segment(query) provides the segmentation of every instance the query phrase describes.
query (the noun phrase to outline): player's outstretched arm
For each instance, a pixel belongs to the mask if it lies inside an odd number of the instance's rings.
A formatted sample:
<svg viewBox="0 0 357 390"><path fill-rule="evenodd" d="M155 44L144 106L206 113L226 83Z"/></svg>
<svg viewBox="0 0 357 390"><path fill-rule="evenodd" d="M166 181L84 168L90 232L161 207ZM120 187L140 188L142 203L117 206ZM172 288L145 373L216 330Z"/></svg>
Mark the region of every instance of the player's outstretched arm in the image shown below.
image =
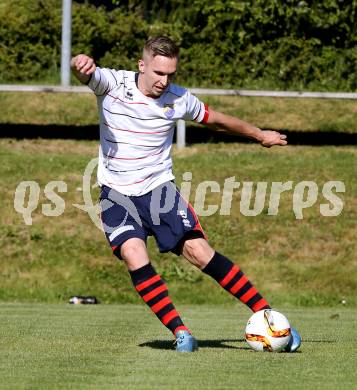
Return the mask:
<svg viewBox="0 0 357 390"><path fill-rule="evenodd" d="M89 80L91 76L90 75L96 70L96 66L94 60L90 57L84 54L80 54L72 58L71 63L71 68L75 76L81 83L86 84Z"/></svg>
<svg viewBox="0 0 357 390"><path fill-rule="evenodd" d="M240 135L246 137L252 138L259 142L262 146L266 147L270 147L276 145L282 146L287 145L286 135L280 134L279 132L268 130L262 130L250 124L235 117L231 116L209 109L209 115L207 123L208 126L217 130L222 130L232 134Z"/></svg>

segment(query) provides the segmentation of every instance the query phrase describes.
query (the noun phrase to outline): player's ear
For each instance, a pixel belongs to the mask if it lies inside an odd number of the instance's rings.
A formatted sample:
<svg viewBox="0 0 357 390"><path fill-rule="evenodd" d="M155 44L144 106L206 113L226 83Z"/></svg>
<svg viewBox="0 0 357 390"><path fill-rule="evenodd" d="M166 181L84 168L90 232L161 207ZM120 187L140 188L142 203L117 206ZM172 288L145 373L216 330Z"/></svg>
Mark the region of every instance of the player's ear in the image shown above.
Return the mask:
<svg viewBox="0 0 357 390"><path fill-rule="evenodd" d="M144 73L145 68L145 64L143 59L140 59L138 62L138 68L140 73Z"/></svg>

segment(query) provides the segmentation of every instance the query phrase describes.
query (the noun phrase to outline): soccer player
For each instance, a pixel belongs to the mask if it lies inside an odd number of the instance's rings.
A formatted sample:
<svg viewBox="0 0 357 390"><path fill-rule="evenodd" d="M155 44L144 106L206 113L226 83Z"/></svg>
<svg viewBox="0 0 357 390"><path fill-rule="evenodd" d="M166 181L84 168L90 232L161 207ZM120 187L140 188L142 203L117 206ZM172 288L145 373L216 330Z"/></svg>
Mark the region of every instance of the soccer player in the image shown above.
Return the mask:
<svg viewBox="0 0 357 390"><path fill-rule="evenodd" d="M176 339L176 350L180 352L191 352L197 349L197 342L183 322L170 297L165 283L151 264L146 245L147 236L153 235L157 242L160 252L172 252L185 257L188 261L213 278L225 289L249 307L254 312L271 307L251 283L240 268L210 246L193 208L186 202L173 182L171 151L175 122L179 119L195 121L222 130L254 139L265 147L287 144L286 136L274 131L264 131L239 119L213 110L203 103L186 89L171 83L178 69L179 49L171 39L163 36L147 40L143 50L142 57L138 62L138 72L100 68L88 55L80 54L71 59L71 67L78 80L92 89L97 98L100 122L100 141L98 171L98 182L101 188L100 201L102 210L101 215L104 231L114 254L125 262L136 290L162 323L171 331ZM293 352L300 346L300 337L294 329L287 350Z"/></svg>

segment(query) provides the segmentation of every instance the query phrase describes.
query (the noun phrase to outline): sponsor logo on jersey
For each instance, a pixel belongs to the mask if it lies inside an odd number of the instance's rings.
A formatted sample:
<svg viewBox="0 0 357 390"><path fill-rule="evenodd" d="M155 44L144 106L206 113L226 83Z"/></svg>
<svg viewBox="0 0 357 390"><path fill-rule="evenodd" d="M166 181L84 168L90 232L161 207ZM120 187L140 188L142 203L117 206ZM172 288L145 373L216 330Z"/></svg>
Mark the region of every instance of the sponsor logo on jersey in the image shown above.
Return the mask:
<svg viewBox="0 0 357 390"><path fill-rule="evenodd" d="M125 98L132 101L133 99L133 95L130 91L126 91L125 94Z"/></svg>

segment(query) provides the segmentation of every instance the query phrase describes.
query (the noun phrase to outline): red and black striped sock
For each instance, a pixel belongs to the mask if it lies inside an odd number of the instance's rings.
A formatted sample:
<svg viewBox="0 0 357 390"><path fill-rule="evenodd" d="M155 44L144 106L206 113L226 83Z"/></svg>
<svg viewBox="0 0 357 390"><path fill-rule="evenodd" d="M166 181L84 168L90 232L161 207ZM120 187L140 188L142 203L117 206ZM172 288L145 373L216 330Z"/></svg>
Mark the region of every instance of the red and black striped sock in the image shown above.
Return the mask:
<svg viewBox="0 0 357 390"><path fill-rule="evenodd" d="M168 294L168 290L166 285L150 263L134 271L130 271L130 275L135 288L142 298L165 326L175 335L178 330L186 330L191 333L187 327L185 327Z"/></svg>
<svg viewBox="0 0 357 390"><path fill-rule="evenodd" d="M219 284L246 305L254 312L264 309L270 308L268 303L260 294L237 265L233 263L227 258L217 252L215 252L214 256L202 271L214 278Z"/></svg>

